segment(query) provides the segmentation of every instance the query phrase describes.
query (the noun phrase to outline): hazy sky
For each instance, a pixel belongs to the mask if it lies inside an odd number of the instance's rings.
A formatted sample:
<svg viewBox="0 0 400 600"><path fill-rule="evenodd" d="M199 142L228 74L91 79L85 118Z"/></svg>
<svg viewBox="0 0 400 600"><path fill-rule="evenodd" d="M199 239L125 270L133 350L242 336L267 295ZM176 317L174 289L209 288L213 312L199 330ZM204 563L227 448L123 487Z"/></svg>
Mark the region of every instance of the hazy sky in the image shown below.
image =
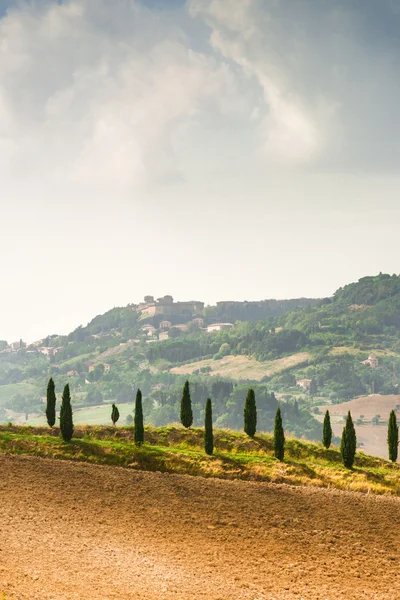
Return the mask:
<svg viewBox="0 0 400 600"><path fill-rule="evenodd" d="M52 333L65 333L111 307L140 301L145 294L170 295L182 300L255 299L331 295L337 287L367 274L399 272L400 133L400 3L396 0L101 0L34 1L0 0L0 217L1 221L0 338L33 340Z"/></svg>

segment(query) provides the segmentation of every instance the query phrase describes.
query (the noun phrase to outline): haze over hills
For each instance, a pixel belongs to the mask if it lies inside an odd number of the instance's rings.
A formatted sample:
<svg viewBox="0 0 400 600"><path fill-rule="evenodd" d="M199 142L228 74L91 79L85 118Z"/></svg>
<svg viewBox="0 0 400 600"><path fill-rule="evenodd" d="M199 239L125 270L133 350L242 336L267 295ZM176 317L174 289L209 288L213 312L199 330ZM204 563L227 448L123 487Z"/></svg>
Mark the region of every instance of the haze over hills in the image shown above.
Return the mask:
<svg viewBox="0 0 400 600"><path fill-rule="evenodd" d="M143 303L114 309L96 317L85 327L79 327L67 336L51 335L30 345L2 342L0 357L0 422L44 423L43 397L49 376L55 379L58 393L68 381L73 393L76 423L109 423L109 403L118 402L123 421L130 422L135 389L140 386L145 398L144 408L146 421L158 426L177 421L182 384L189 375L191 383L195 424L202 424L205 398L213 397L216 426L241 428L244 396L250 384L255 389L259 414L259 430L272 430L274 414L279 401L283 410L286 429L296 435L320 440L322 411L325 405L340 405L358 396L367 397L375 393L376 414L365 410L356 415L364 449L368 450L368 437L374 438L373 452L385 455L385 423L389 405L382 400L383 410L378 410L381 396L390 396L392 408L400 407L399 385L400 369L400 276L379 274L342 287L330 298L320 299L266 300L258 302L219 302L214 306L205 306L201 301L175 302L170 295L157 300L148 295ZM341 433L343 411L335 412L335 433Z"/></svg>

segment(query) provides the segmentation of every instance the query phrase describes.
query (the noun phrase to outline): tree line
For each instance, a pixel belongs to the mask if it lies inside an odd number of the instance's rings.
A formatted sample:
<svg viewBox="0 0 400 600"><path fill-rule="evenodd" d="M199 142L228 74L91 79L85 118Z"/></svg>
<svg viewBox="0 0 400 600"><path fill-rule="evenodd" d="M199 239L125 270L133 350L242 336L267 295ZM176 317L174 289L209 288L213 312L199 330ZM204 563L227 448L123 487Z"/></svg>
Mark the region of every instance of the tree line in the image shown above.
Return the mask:
<svg viewBox="0 0 400 600"><path fill-rule="evenodd" d="M342 433L340 448L343 465L351 470L354 464L357 442L356 433L350 410ZM60 432L64 441L68 442L72 439L74 428L69 383L64 388L60 412ZM243 429L249 437L254 438L257 430L257 409L254 389L249 389L245 400L243 416L244 420ZM278 406L275 417L273 441L274 455L278 460L283 461L285 452L285 436L281 411ZM145 439L142 399L142 391L138 389L136 395L134 417L134 441L137 446L142 445ZM393 409L390 414L387 439L389 459L393 462L397 461L398 454L399 432L395 411ZM190 428L193 424L193 414L189 380L186 381L183 388L180 406L180 422L186 428ZM214 451L214 444L212 410L212 400L208 398L205 406L204 439L204 448L207 455L212 455ZM56 402L55 385L52 378L48 381L47 392L46 416L49 427L54 427L56 420ZM333 434L329 410L327 410L323 422L322 444L327 449L331 448ZM115 427L119 419L119 410L113 403L111 414L111 421Z"/></svg>

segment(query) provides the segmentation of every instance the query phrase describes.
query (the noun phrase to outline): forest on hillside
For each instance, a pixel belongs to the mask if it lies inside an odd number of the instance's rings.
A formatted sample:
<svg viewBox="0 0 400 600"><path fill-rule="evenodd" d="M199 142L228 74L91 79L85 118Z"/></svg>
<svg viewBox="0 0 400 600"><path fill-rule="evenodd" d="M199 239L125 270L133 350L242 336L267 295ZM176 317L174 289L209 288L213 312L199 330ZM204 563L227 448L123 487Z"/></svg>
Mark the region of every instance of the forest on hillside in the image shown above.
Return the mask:
<svg viewBox="0 0 400 600"><path fill-rule="evenodd" d="M29 346L10 352L6 341L0 345L0 422L16 419L33 420L43 413L43 399L45 384L50 376L55 378L59 390L69 381L74 395L74 404L77 408L101 406L113 402L132 403L137 387L143 389L146 420L156 426L177 420L177 404L185 376L172 373L171 368L206 359L207 366L200 367L191 374L195 420L202 423L205 397L211 396L215 401L215 417L219 426L236 428L241 423L245 390L249 383L255 384L260 403L262 427L268 432L275 406L273 398L281 404L289 430L315 440L320 434L320 424L315 418L317 404L342 402L358 396L372 393L397 394L400 375L400 278L394 274L364 278L340 289L330 298L314 301L275 303L217 303L215 315L206 307L204 316L205 324L230 317L226 310L250 311L252 317L260 310L269 311L269 316L259 320L235 320L233 326L211 334L195 323L189 323L185 331L172 326L167 340L159 341L157 329L150 335L142 329L145 322L132 305L114 309L96 317L86 327L79 327L67 336L52 335L43 340L43 346L59 350L54 355L46 356ZM304 358L287 368L283 367L260 380L231 376L217 377L211 373L218 362L227 357L244 356L256 361L274 361L301 353ZM371 352L378 353L377 365L370 369L364 363ZM299 388L298 380L311 382L308 388Z"/></svg>

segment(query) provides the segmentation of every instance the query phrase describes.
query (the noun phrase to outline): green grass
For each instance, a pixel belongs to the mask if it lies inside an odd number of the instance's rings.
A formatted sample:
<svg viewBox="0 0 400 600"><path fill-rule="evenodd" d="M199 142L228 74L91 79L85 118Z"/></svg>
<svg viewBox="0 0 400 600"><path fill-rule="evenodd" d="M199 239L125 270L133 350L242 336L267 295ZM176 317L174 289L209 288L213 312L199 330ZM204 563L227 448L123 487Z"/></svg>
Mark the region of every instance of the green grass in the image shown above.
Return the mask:
<svg viewBox="0 0 400 600"><path fill-rule="evenodd" d="M91 407L86 407L82 409L75 409L73 413L74 423L77 425L110 425L111 421L111 413L112 403L108 404ZM133 414L134 404L122 404L118 406L120 414L119 424L123 425L128 414ZM28 425L36 426L47 425L45 415L33 418L29 418Z"/></svg>
<svg viewBox="0 0 400 600"><path fill-rule="evenodd" d="M87 360L87 359L97 356L95 355L99 353L93 352L89 352L89 353L78 355L80 356L73 357L57 364L62 367L69 366L73 367L75 363Z"/></svg>
<svg viewBox="0 0 400 600"><path fill-rule="evenodd" d="M400 494L400 466L386 461L358 453L353 471L343 467L338 449L334 448L327 450L320 445L293 439L286 440L285 462L279 462L273 457L272 436L263 434L251 439L241 433L224 430L215 430L215 453L211 458L205 454L203 448L203 429L185 430L177 425L158 428L146 427L145 432L146 443L138 449L133 443L133 429L124 427L98 427L88 426L76 427L74 439L69 444L62 441L57 430L19 426L1 426L0 431L0 453L6 453L90 462L94 464L119 466L145 470L213 477L282 483L320 487L326 487L378 494Z"/></svg>

